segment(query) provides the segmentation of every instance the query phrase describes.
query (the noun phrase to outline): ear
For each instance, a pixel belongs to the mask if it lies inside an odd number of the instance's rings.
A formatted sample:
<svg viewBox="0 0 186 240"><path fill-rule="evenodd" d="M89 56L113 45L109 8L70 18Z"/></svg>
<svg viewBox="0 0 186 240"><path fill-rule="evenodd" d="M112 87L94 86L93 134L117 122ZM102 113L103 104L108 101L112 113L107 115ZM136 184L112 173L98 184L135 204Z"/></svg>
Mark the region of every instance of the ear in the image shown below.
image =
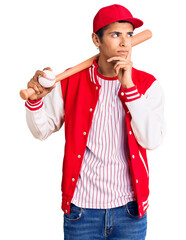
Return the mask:
<svg viewBox="0 0 186 240"><path fill-rule="evenodd" d="M98 47L100 46L100 42L99 38L97 34L93 32L92 34L92 38L93 42L97 48Z"/></svg>

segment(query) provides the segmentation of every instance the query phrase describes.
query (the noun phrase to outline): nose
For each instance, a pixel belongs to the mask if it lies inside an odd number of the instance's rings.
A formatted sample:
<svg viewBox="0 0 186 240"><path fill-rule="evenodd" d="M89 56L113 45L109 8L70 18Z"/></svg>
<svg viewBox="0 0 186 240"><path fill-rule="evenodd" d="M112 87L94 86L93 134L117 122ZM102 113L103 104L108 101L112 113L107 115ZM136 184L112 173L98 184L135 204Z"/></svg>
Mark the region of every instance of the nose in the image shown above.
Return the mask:
<svg viewBox="0 0 186 240"><path fill-rule="evenodd" d="M127 40L123 35L120 39L120 47L126 47L128 45Z"/></svg>
<svg viewBox="0 0 186 240"><path fill-rule="evenodd" d="M121 37L120 41L120 45L121 47L125 47L127 43L126 44L126 39L123 37Z"/></svg>

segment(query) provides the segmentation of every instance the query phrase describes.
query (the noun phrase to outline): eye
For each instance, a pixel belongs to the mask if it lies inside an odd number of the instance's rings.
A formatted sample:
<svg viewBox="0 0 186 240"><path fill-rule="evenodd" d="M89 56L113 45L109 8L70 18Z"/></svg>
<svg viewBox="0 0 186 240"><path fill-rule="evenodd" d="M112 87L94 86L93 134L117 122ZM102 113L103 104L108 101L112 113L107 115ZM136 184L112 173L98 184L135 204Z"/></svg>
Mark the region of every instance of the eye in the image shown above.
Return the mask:
<svg viewBox="0 0 186 240"><path fill-rule="evenodd" d="M118 33L114 33L113 36L114 38L115 34L117 36L120 34Z"/></svg>
<svg viewBox="0 0 186 240"><path fill-rule="evenodd" d="M132 37L133 35L133 33L128 33L129 37Z"/></svg>

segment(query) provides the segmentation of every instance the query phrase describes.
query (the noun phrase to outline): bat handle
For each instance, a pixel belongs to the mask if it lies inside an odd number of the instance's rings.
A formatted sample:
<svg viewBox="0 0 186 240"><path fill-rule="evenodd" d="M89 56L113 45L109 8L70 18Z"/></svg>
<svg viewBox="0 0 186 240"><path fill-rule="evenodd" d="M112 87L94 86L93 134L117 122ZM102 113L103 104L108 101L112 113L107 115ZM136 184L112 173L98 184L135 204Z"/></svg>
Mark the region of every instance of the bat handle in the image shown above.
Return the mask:
<svg viewBox="0 0 186 240"><path fill-rule="evenodd" d="M30 88L26 89L24 89L20 91L20 95L23 100L26 100L35 93L34 89Z"/></svg>

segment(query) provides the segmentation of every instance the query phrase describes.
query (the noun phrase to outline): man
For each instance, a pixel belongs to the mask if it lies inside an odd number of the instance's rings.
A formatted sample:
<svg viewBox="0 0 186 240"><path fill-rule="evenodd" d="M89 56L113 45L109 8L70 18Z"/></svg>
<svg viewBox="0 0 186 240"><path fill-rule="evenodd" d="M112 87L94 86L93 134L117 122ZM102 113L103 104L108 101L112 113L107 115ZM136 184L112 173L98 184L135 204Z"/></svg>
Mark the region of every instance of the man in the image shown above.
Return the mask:
<svg viewBox="0 0 186 240"><path fill-rule="evenodd" d="M35 137L42 140L61 128L65 121L65 144L63 164L62 195L62 209L64 213L64 239L123 239L140 240L145 239L147 226L147 214L149 190L149 175L146 149L153 149L159 146L164 138L165 126L163 114L164 96L158 81L151 74L135 69L131 60L132 40L133 32L135 28L142 26L143 22L133 17L129 10L117 4L101 8L94 18L92 39L100 51L99 59L94 60L92 66L58 83L54 87L47 89L41 87L37 80L39 75L44 75L44 71L37 71L27 86L34 88L36 92L26 103L27 119L28 126Z"/></svg>

